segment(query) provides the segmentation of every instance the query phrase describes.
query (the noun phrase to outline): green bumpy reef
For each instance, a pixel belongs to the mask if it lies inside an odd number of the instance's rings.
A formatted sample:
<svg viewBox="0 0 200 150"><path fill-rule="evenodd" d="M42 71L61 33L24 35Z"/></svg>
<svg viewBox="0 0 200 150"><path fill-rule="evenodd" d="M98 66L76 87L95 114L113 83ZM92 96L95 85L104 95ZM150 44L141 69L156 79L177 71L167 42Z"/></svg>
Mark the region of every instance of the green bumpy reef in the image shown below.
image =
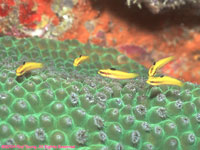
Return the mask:
<svg viewBox="0 0 200 150"><path fill-rule="evenodd" d="M33 38L19 39L5 36L0 38L0 145L20 145L37 146L41 145L56 146L58 147L50 149L65 149L58 146L75 146L75 149L82 150L195 150L200 149L200 86L187 82L181 87L167 85L157 86L151 86L146 83L147 75L148 70L144 67L120 53L112 48L104 48L88 44L82 44L75 40L68 40L63 42L46 39ZM97 73L99 69L105 69L110 67L129 72L138 73L140 76L134 79L124 80L118 80L106 78L101 76ZM44 68L32 71L17 79L14 71L24 62L40 62L44 64ZM73 67L73 61L80 55L89 55L90 59L77 67Z"/></svg>

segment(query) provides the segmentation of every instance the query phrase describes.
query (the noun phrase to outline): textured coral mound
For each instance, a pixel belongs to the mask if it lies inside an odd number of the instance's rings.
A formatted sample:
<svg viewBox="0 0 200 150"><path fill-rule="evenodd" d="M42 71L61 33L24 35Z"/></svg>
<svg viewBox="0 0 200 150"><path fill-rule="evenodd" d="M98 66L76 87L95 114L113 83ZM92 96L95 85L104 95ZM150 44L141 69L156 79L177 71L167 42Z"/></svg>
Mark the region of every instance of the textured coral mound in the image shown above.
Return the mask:
<svg viewBox="0 0 200 150"><path fill-rule="evenodd" d="M153 87L146 84L147 70L142 66L113 49L104 48L88 44L84 45L75 40L61 42L57 41L34 38L22 39L17 39L10 37L0 37L0 60L1 65L0 78L0 145L22 145L37 146L42 145L57 146L74 146L78 149L85 150L120 150L138 149L147 150L167 150L171 149L184 150L193 150L200 149L199 125L200 121L200 93L200 86L185 82L182 88L170 86L163 86ZM115 80L101 77L97 73L98 69L113 67L122 70L132 72L136 72L140 74L139 78L128 80ZM45 66L43 69L31 71L22 77L16 79L15 70L24 61L31 61L42 62ZM90 60L75 68L73 66L73 60L81 54L90 55Z"/></svg>
<svg viewBox="0 0 200 150"><path fill-rule="evenodd" d="M62 0L58 1L54 0L0 0L0 34L9 35L20 37L38 36L44 38L64 40L69 39L75 39L85 43L90 42L102 46L111 47L111 46L143 65L149 67L153 62L165 57L173 55L178 58L172 64L167 66L167 72L165 67L164 69L165 73L177 78L195 83L200 83L199 74L200 55L199 44L200 40L199 27L199 2L196 0L175 0L171 1L155 0L154 1L148 0ZM182 5L186 5L179 9L173 10L171 9ZM153 14L148 10L150 10L159 14ZM138 8L137 5L142 6L142 10Z"/></svg>

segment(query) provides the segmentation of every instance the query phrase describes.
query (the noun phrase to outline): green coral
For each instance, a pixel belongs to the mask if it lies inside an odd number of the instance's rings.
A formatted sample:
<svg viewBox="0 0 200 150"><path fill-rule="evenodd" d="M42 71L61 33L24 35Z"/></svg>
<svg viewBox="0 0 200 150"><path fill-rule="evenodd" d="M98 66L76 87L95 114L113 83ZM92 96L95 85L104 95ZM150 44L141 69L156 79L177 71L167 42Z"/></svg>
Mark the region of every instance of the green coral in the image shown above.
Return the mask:
<svg viewBox="0 0 200 150"><path fill-rule="evenodd" d="M74 146L80 150L100 150L104 149L121 150L134 150L138 149L145 150L167 150L171 149L184 150L193 150L200 149L200 139L199 134L200 124L200 101L199 96L200 86L190 83L184 83L183 87L163 85L154 87L150 85L146 84L147 74L148 70L142 66L111 48L104 48L88 44L82 44L75 40L62 41L64 42L36 38L18 39L11 37L0 37L0 64L1 69L0 74L0 145L22 145L37 146L41 145L56 146ZM102 77L97 74L98 70L111 67L124 71L137 73L141 76L135 79L123 80L116 80ZM15 73L16 68L25 61L42 62L46 66L42 69L34 70L17 79ZM81 54L90 56L89 60L77 67L73 67L73 60Z"/></svg>

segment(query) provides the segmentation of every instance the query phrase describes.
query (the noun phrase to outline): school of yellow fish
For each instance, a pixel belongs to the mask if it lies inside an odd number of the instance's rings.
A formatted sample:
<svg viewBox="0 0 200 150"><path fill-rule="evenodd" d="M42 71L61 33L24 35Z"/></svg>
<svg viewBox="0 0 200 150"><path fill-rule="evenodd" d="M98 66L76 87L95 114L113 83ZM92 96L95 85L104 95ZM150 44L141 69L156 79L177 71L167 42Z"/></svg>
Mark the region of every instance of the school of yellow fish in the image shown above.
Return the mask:
<svg viewBox="0 0 200 150"><path fill-rule="evenodd" d="M158 77L155 77L157 70L161 68L168 63L173 60L174 60L174 57L172 56L170 57L164 58L158 61L153 63L153 64L150 68L148 74L148 80L146 82L151 85L173 85L182 86L183 84L182 82L174 78L167 76L162 75Z"/></svg>
<svg viewBox="0 0 200 150"><path fill-rule="evenodd" d="M153 63L153 64L150 68L148 74L148 78L146 82L147 83L151 85L173 85L182 86L183 84L182 82L174 78L167 76L162 75L157 77L155 76L158 70L171 61L175 59L174 58L173 56L165 58L164 58L158 61ZM134 73L129 73L118 70L114 68L111 68L107 69L102 69L98 71L98 75L99 74L102 76L115 79L131 79L139 76L138 74ZM43 68L43 64L42 63L32 62L25 62L17 68L16 72L16 76L19 77L25 74L25 73L35 69ZM74 60L73 65L75 67L79 66L81 64L88 59L89 59L89 56L85 56L81 55L79 57Z"/></svg>

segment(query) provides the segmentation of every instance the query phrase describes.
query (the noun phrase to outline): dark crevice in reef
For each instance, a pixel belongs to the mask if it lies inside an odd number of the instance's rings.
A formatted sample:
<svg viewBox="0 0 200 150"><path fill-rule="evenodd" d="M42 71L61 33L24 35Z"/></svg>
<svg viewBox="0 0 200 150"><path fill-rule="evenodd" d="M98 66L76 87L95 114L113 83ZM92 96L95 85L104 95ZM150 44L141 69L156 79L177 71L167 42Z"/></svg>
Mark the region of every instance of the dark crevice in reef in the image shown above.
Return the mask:
<svg viewBox="0 0 200 150"><path fill-rule="evenodd" d="M194 8L194 6L189 5L181 6L180 8L165 10L161 11L161 13L157 14L153 14L143 5L142 4L142 9L139 9L136 5L132 5L130 8L126 5L126 1L124 0L91 0L92 5L94 9L100 10L101 12L105 11L105 10L110 12L113 15L118 17L122 20L123 20L129 24L133 24L136 25L145 30L153 31L157 31L166 27L174 26L178 26L182 24L187 27L195 27L199 26L200 22L200 11L198 14L198 8ZM196 12L193 10L196 9Z"/></svg>

